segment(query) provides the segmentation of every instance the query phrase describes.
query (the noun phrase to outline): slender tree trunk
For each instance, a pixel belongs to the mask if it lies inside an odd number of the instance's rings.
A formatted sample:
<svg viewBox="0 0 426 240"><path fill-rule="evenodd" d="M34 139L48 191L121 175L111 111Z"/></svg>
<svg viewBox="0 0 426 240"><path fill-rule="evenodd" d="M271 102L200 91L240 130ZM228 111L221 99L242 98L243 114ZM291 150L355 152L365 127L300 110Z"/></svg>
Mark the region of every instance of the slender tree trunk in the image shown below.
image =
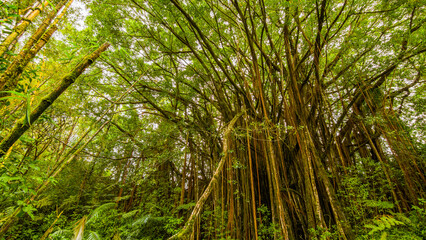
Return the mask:
<svg viewBox="0 0 426 240"><path fill-rule="evenodd" d="M120 200L122 196L123 191L123 187L126 182L128 170L128 168L131 162L130 157L127 161L127 163L125 164L121 179L121 185L122 185L119 190L119 192L116 199L116 208L118 208L118 205L121 200ZM132 156L133 152L129 155Z"/></svg>
<svg viewBox="0 0 426 240"><path fill-rule="evenodd" d="M240 113L235 116L228 125L224 132L223 147L223 151L224 155L221 159L215 172L209 184L200 198L196 204L191 215L187 221L183 229L171 237L170 236L169 240L178 239L186 239L190 233L194 225L196 219L200 213L203 206L212 191L213 186L218 179L229 153L228 152L228 143L230 136L231 131L235 123L242 114Z"/></svg>
<svg viewBox="0 0 426 240"><path fill-rule="evenodd" d="M180 199L179 201L179 205L183 205L184 204L185 188L186 173L187 163L187 157L189 149L186 149L184 156L184 163L182 171L181 189ZM189 134L187 134L186 138L186 142L187 146L189 144L188 142Z"/></svg>
<svg viewBox="0 0 426 240"><path fill-rule="evenodd" d="M256 206L256 201L254 184L253 175L253 166L251 154L251 150L250 139L248 123L247 114L245 114L246 132L247 145L248 161L249 159L248 164L249 168L248 173L250 177L250 191L251 195L250 199L252 209L252 213L254 229L254 234L255 240L259 239L258 238L257 221Z"/></svg>
<svg viewBox="0 0 426 240"><path fill-rule="evenodd" d="M100 147L96 155L94 156L90 165L90 169L86 170L84 177L80 185L79 192L77 196L77 200L76 205L78 208L79 203L83 193L86 183L90 178L94 171L96 165L97 159L104 148Z"/></svg>
<svg viewBox="0 0 426 240"><path fill-rule="evenodd" d="M32 11L31 12L28 16L23 18L22 22L16 26L11 34L7 36L0 46L0 56L3 56L17 38L23 34L27 28L32 22L49 3L47 2L49 1L44 1L43 3L39 3L34 6Z"/></svg>
<svg viewBox="0 0 426 240"><path fill-rule="evenodd" d="M57 29L57 21L48 28L53 20L57 14L67 1L63 0L51 11L39 27L36 32L32 35L23 48L20 53L16 56L14 60L0 77L0 91L4 89L7 90L13 90L17 84L19 76L20 76L27 65L44 46L49 40L53 34ZM66 7L61 14L62 15L56 19L59 20L61 16L65 13L66 9L72 2L70 0Z"/></svg>
<svg viewBox="0 0 426 240"><path fill-rule="evenodd" d="M79 64L68 74L63 78L58 87L47 96L41 100L40 104L31 112L30 117L30 122L25 118L20 119L11 130L9 134L0 142L0 158L6 154L6 153L13 145L30 127L41 115L70 85L74 83L77 78L83 73L85 69L91 65L100 55L103 52L109 47L109 43L105 43L90 55L88 56Z"/></svg>

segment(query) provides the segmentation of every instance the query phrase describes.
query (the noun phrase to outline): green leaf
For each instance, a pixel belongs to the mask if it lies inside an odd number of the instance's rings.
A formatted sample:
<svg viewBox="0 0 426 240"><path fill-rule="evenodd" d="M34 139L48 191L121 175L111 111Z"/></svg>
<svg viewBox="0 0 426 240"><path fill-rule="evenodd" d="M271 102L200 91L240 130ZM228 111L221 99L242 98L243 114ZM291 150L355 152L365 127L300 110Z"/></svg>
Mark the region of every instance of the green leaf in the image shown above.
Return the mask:
<svg viewBox="0 0 426 240"><path fill-rule="evenodd" d="M23 99L19 97L7 96L5 97L1 97L0 100L11 99L18 99L22 100Z"/></svg>
<svg viewBox="0 0 426 240"><path fill-rule="evenodd" d="M56 185L58 181L54 178L52 177L51 177L47 180L50 180L48 181L54 185Z"/></svg>
<svg viewBox="0 0 426 240"><path fill-rule="evenodd" d="M391 228L391 225L388 217L382 217L382 219L381 217L382 221L386 228Z"/></svg>
<svg viewBox="0 0 426 240"><path fill-rule="evenodd" d="M38 171L41 169L36 165L31 163L28 165L31 169Z"/></svg>
<svg viewBox="0 0 426 240"><path fill-rule="evenodd" d="M379 221L378 224L378 229L380 230L384 230L386 227L387 226L383 223L385 222Z"/></svg>
<svg viewBox="0 0 426 240"><path fill-rule="evenodd" d="M56 10L55 6L53 5L51 1L47 0L46 0L49 4L50 6Z"/></svg>
<svg viewBox="0 0 426 240"><path fill-rule="evenodd" d="M368 200L363 201L365 202L366 206L371 207L375 207L385 209L390 209L394 208L394 204L392 202L384 201Z"/></svg>
<svg viewBox="0 0 426 240"><path fill-rule="evenodd" d="M132 226L138 226L146 224L149 219L152 218L150 214L143 216L132 223Z"/></svg>
<svg viewBox="0 0 426 240"><path fill-rule="evenodd" d="M17 6L10 4L12 5L7 5L7 9L8 8L16 10L19 8Z"/></svg>
<svg viewBox="0 0 426 240"><path fill-rule="evenodd" d="M16 177L18 176L13 177L5 175L4 175L0 177L0 181L5 182L7 183L11 181L22 180L22 177Z"/></svg>
<svg viewBox="0 0 426 240"><path fill-rule="evenodd" d="M120 201L128 199L132 196L129 195L125 195L127 196L118 197L114 198L114 201Z"/></svg>
<svg viewBox="0 0 426 240"><path fill-rule="evenodd" d="M99 219L103 212L112 208L115 206L115 203L108 203L104 204L95 209L91 214L88 220L87 219L87 223L94 222L95 222Z"/></svg>
<svg viewBox="0 0 426 240"><path fill-rule="evenodd" d="M11 56L16 56L19 55L11 51L8 51L5 53Z"/></svg>
<svg viewBox="0 0 426 240"><path fill-rule="evenodd" d="M91 231L90 231L87 237L87 240L100 240L101 238L97 232Z"/></svg>
<svg viewBox="0 0 426 240"><path fill-rule="evenodd" d="M5 93L14 94L20 96L25 99L27 98L27 95L19 92L13 91L0 91L0 93Z"/></svg>
<svg viewBox="0 0 426 240"><path fill-rule="evenodd" d="M194 202L189 202L191 203L184 204L177 207L177 210L181 210L182 209L187 210L195 206L197 204Z"/></svg>
<svg viewBox="0 0 426 240"><path fill-rule="evenodd" d="M374 229L378 226L370 224L365 224L364 227Z"/></svg>
<svg viewBox="0 0 426 240"><path fill-rule="evenodd" d="M27 143L32 143L36 140L32 138L27 135L23 135L20 137L20 141Z"/></svg>
<svg viewBox="0 0 426 240"><path fill-rule="evenodd" d="M122 217L124 219L132 217L138 213L140 211L138 210L134 210L123 214Z"/></svg>

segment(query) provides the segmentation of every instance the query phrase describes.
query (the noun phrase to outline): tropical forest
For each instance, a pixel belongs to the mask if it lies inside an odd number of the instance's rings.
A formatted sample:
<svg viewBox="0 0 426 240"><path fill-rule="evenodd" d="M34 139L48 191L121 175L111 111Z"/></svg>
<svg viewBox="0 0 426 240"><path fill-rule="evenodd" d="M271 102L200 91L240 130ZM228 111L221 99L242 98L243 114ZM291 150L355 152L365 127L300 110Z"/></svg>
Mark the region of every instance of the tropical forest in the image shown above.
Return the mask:
<svg viewBox="0 0 426 240"><path fill-rule="evenodd" d="M0 0L0 240L321 240L423 240L426 236L426 0Z"/></svg>

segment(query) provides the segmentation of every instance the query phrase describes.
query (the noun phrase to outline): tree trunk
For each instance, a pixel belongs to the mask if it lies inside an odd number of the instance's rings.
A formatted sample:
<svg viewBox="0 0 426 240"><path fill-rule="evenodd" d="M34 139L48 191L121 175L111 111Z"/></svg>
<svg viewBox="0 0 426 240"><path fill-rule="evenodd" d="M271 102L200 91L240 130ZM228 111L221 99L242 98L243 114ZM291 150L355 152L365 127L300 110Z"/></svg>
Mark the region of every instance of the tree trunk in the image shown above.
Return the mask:
<svg viewBox="0 0 426 240"><path fill-rule="evenodd" d="M42 11L49 3L48 1L44 1L44 2L40 4L40 3L36 4L31 12L30 12L28 16L23 18L22 22L19 24L14 28L12 33L7 36L0 46L0 57L4 55L5 53L10 47L15 40L25 32L27 28L32 22Z"/></svg>
<svg viewBox="0 0 426 240"><path fill-rule="evenodd" d="M0 142L0 158L4 156L9 149L30 127L41 115L70 85L74 83L77 78L83 73L85 69L91 65L100 55L103 52L109 47L110 43L105 43L90 55L88 56L69 73L65 76L55 90L41 100L40 104L31 112L30 117L30 122L28 122L26 118L23 118L18 121L7 136Z"/></svg>
<svg viewBox="0 0 426 240"><path fill-rule="evenodd" d="M235 123L242 114L243 113L239 113L231 120L224 132L223 137L224 135L223 144L223 152L224 156L221 159L211 180L209 184L200 198L196 204L192 212L183 229L171 237L170 236L169 240L178 239L187 239L188 235L190 234L193 227L196 219L200 213L203 206L212 191L214 185L217 181L227 158L228 158L228 143L230 136L231 131Z"/></svg>

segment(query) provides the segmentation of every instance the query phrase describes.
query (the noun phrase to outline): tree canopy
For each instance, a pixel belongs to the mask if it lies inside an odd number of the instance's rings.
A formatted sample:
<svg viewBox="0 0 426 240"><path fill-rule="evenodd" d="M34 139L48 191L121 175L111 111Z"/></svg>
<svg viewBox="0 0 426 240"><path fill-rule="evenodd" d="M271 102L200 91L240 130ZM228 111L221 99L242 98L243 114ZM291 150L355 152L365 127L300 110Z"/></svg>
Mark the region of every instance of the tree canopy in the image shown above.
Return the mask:
<svg viewBox="0 0 426 240"><path fill-rule="evenodd" d="M76 0L14 1L0 1L0 209L0 239L349 239L422 239L426 237L426 162L425 121L426 3L422 0L285 0L227 0L188 1L184 0Z"/></svg>

